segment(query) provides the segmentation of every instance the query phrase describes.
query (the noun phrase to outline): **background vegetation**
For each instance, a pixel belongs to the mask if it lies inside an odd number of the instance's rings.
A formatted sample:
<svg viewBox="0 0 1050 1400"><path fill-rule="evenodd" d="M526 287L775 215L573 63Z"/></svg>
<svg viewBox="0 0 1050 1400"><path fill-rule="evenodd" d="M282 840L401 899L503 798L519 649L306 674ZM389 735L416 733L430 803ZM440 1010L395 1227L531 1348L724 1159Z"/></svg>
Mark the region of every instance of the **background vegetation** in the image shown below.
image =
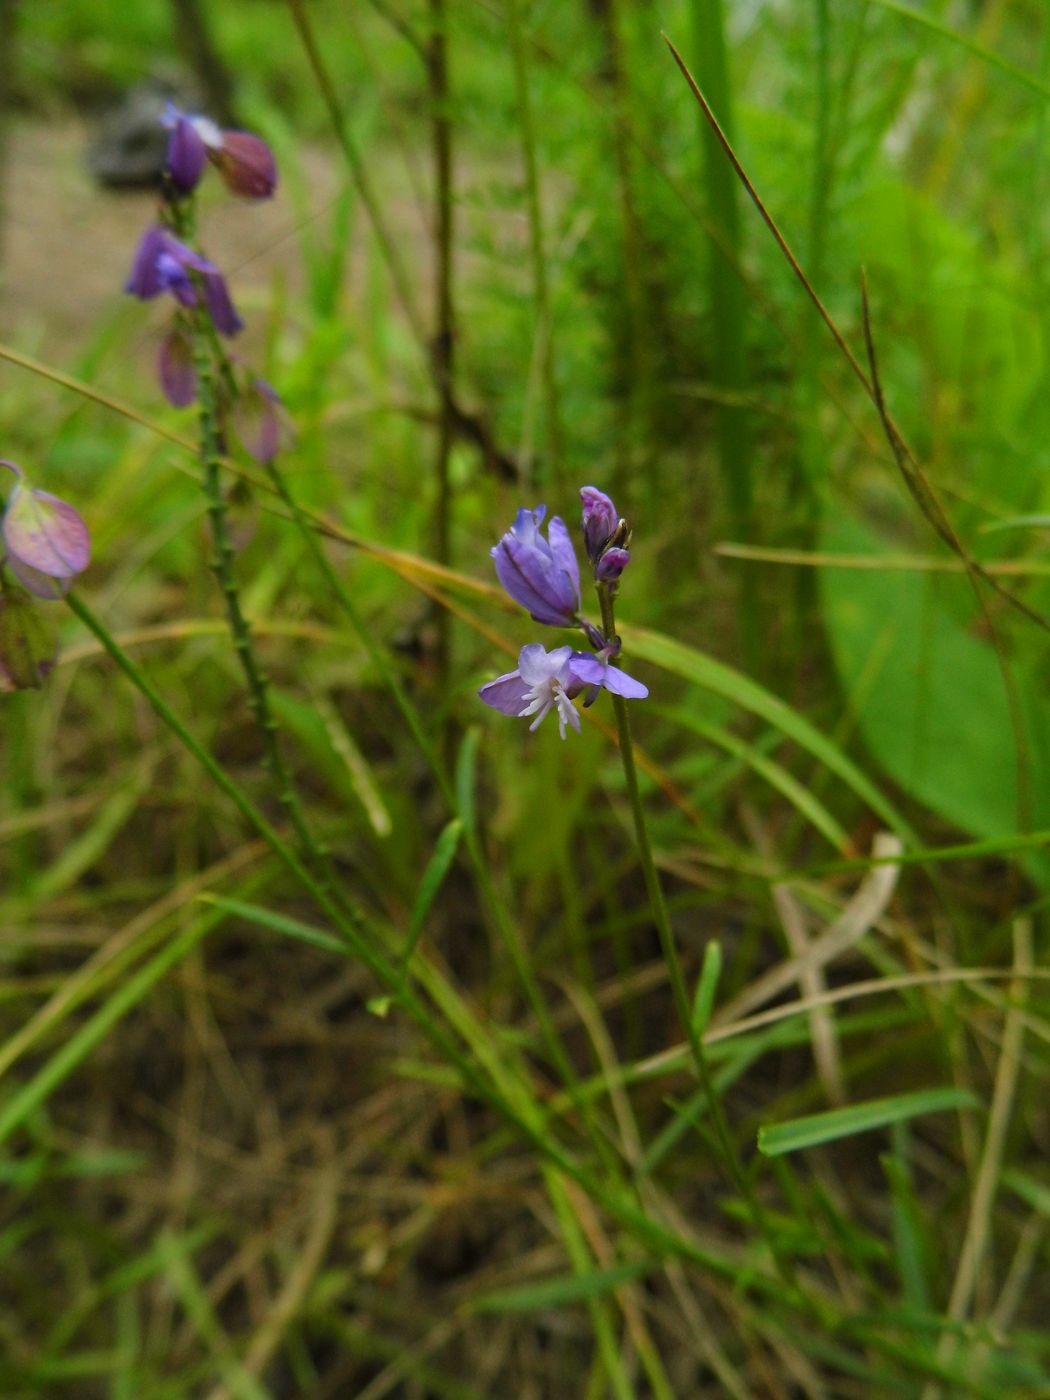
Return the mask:
<svg viewBox="0 0 1050 1400"><path fill-rule="evenodd" d="M243 349L280 391L296 430L281 467L311 525L300 530L247 457L226 465L240 583L305 811L329 848L357 942L236 807L241 797L285 833L212 575L191 413L165 407L153 371L162 318L120 294L155 195L96 190L82 163L101 111L131 85L191 54L183 4L21 6L6 66L0 450L84 512L96 547L78 594L105 626L102 641L61 604L62 658L44 690L3 695L0 821L0 1392L6 1397L131 1397L1028 1396L1050 1393L1046 945L1050 772L1047 717L1049 19L1038 0L581 2L506 0L221 0L196 18L231 81L231 110L277 149L283 184L264 210L205 193L200 226L249 323ZM487 552L523 503L575 518L579 485L608 490L636 532L619 611L627 664L652 691L632 710L652 838L715 1095L697 1082L655 934L605 698L567 743L484 709L475 694L538 630L495 587ZM660 32L674 43L723 124L779 243L712 132ZM149 685L225 775L225 789L142 692ZM140 670L121 673L106 638Z"/></svg>

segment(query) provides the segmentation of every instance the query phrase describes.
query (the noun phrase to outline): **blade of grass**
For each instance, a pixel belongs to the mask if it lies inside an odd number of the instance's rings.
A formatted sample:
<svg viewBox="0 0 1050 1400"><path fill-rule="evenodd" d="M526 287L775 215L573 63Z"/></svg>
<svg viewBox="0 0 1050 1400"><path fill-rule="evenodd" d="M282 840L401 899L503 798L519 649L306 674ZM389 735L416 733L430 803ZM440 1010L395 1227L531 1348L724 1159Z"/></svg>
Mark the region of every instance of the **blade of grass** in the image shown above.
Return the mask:
<svg viewBox="0 0 1050 1400"><path fill-rule="evenodd" d="M796 1151L883 1127L922 1115L954 1109L978 1108L978 1101L970 1092L949 1088L943 1088L896 1095L777 1124L763 1126L758 1133L758 1148L764 1155L773 1156Z"/></svg>

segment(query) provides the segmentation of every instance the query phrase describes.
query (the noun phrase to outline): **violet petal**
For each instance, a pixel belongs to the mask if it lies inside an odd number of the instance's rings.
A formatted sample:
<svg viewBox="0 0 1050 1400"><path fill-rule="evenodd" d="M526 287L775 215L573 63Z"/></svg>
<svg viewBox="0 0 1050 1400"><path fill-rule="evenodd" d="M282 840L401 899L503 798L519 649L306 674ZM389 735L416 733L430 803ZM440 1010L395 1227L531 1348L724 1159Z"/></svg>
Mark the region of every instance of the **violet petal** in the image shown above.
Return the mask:
<svg viewBox="0 0 1050 1400"><path fill-rule="evenodd" d="M42 582L41 576L66 582L85 569L90 559L90 536L84 521L72 506L47 492L27 489L18 482L12 492L3 518L2 535L11 568L29 590L45 597L57 596L53 584Z"/></svg>
<svg viewBox="0 0 1050 1400"><path fill-rule="evenodd" d="M511 717L519 717L526 703L529 687L525 685L518 670L506 674L482 686L478 692L480 698L488 705Z"/></svg>

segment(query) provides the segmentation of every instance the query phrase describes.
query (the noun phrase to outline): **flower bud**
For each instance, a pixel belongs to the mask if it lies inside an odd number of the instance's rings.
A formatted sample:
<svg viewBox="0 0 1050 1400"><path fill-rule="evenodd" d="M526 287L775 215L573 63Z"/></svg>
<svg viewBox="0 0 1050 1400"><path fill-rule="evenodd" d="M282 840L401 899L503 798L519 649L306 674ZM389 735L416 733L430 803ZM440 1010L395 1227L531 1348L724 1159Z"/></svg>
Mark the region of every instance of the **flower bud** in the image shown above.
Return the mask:
<svg viewBox="0 0 1050 1400"><path fill-rule="evenodd" d="M241 131L223 131L220 145L209 148L208 153L231 192L245 199L256 200L270 198L274 193L277 182L276 162L272 150L266 142L253 134Z"/></svg>
<svg viewBox="0 0 1050 1400"><path fill-rule="evenodd" d="M19 580L31 593L44 598L60 598L67 592L74 577L87 567L91 551L90 536L84 521L72 506L47 492L25 487L19 478L11 492L0 528L8 565Z"/></svg>
<svg viewBox="0 0 1050 1400"><path fill-rule="evenodd" d="M593 486L584 486L580 491L583 513L582 522L586 551L592 563L596 564L603 549L610 541L617 527L618 517L614 504L608 496Z"/></svg>
<svg viewBox="0 0 1050 1400"><path fill-rule="evenodd" d="M615 547L609 547L600 555L595 567L595 575L598 582L609 583L617 581L630 560L630 554L626 549Z"/></svg>

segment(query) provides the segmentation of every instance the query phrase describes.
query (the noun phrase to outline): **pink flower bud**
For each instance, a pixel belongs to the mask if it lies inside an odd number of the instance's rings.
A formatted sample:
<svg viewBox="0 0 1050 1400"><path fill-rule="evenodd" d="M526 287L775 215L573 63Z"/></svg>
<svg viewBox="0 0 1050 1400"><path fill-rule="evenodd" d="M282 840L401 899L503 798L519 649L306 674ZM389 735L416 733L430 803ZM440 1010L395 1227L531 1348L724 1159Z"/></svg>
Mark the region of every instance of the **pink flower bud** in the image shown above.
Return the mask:
<svg viewBox="0 0 1050 1400"><path fill-rule="evenodd" d="M19 580L29 591L43 598L59 598L67 592L74 577L86 568L90 559L90 536L84 521L72 506L47 492L25 487L20 478L11 492L0 528L8 565ZM21 470L14 468L21 479Z"/></svg>

